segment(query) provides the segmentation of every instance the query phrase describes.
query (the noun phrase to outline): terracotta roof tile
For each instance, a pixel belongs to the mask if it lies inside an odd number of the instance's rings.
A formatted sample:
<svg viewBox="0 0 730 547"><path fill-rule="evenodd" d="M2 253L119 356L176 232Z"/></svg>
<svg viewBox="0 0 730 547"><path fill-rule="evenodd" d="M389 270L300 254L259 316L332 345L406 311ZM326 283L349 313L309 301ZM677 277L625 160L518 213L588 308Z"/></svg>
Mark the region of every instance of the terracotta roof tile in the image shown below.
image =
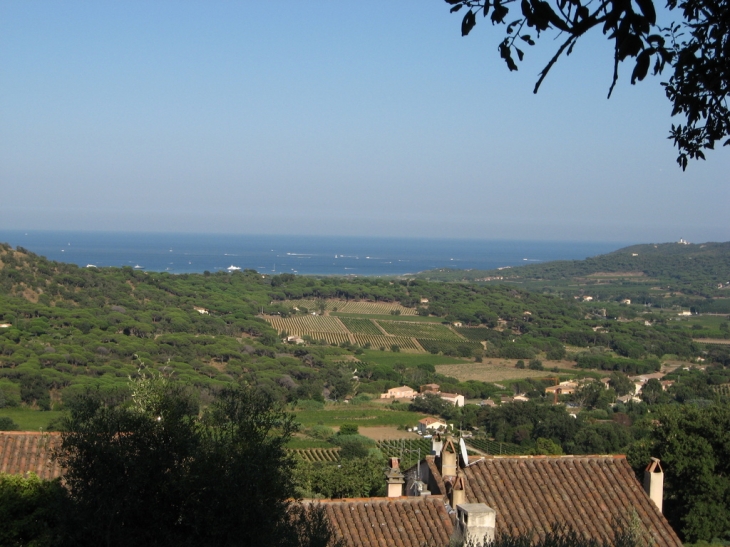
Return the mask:
<svg viewBox="0 0 730 547"><path fill-rule="evenodd" d="M466 480L466 499L472 503L484 502L497 511L497 533L504 531L513 535L532 532L542 535L556 523L566 523L586 536L599 539L612 536L616 520L627 518L634 509L649 535L661 546L681 547L681 542L664 517L645 493L625 458L621 456L520 456L516 457L489 457L482 459L463 469ZM434 477L436 484L443 483L439 475ZM428 466L432 473L437 466Z"/></svg>
<svg viewBox="0 0 730 547"><path fill-rule="evenodd" d="M425 544L436 545L448 545L454 525L441 496L427 496L423 497L375 498L336 500L322 500L322 504L338 538L344 539L349 547L420 547Z"/></svg>
<svg viewBox="0 0 730 547"><path fill-rule="evenodd" d="M43 479L53 479L61 476L62 468L51 458L52 450L60 443L60 435L56 433L14 432L0 432L0 473L24 475L31 472Z"/></svg>

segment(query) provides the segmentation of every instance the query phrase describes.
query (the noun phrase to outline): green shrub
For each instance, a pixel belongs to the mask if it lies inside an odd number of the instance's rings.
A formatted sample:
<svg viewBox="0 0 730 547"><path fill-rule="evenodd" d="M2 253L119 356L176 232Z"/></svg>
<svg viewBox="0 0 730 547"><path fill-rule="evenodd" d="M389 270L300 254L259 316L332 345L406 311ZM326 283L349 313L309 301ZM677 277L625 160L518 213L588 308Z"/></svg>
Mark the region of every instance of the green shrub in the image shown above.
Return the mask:
<svg viewBox="0 0 730 547"><path fill-rule="evenodd" d="M333 437L335 433L333 429L329 427L322 425L315 425L306 431L307 435L315 439L328 440Z"/></svg>
<svg viewBox="0 0 730 547"><path fill-rule="evenodd" d="M0 431L13 431L20 430L20 426L9 417L0 417Z"/></svg>
<svg viewBox="0 0 730 547"><path fill-rule="evenodd" d="M26 545L36 547L46 547L56 544L65 510L66 491L58 481L43 481L34 475L24 477L0 474L0 535L0 545L7 546Z"/></svg>
<svg viewBox="0 0 730 547"><path fill-rule="evenodd" d="M349 423L343 423L340 427L338 435L357 435L359 432L359 428L357 424Z"/></svg>

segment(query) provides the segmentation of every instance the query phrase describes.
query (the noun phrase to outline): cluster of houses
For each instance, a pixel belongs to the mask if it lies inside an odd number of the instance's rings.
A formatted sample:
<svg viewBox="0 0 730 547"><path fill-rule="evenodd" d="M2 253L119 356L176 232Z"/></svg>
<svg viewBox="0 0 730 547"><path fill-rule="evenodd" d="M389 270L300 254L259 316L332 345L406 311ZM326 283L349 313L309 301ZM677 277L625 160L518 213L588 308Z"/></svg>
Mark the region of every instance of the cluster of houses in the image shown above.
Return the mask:
<svg viewBox="0 0 730 547"><path fill-rule="evenodd" d="M464 406L465 402L464 396L459 394L441 392L439 384L426 384L419 387L419 392L408 386L395 387L380 395L381 399L411 400L429 393L437 395L442 399L458 407ZM640 395L643 388L650 379L655 379L659 381L663 390L667 390L675 382L671 380L662 380L664 372L652 373L628 377L634 384L633 392L616 398L617 402L627 403L631 401L640 402ZM580 381L563 381L553 386L545 387L545 394L552 397L557 405L560 396L573 394L587 381L594 381L589 379ZM418 432L424 434L445 430L447 423L433 418L425 418L419 421ZM513 396L502 396L497 400L491 397L479 402L481 406L495 407L499 404L506 404L516 402L525 402L529 400L524 394L518 394ZM610 377L599 379L607 390L610 386Z"/></svg>
<svg viewBox="0 0 730 547"><path fill-rule="evenodd" d="M645 470L643 488L623 455L554 456L468 456L463 440L437 435L433 436L431 453L409 469L401 469L397 458L391 458L385 476L387 497L315 500L300 500L301 504L321 504L337 539L343 541L347 547L371 547L389 545L394 547L447 546L455 539L464 538L476 547L481 547L502 534L542 537L556 524L569 526L583 537L600 541L613 536L617 523L639 518L633 525L635 531L642 535L646 545L681 547L681 542L662 514L663 472L659 461L653 458ZM50 456L59 439L58 434L43 434L32 432L0 432L0 473L24 475L31 472L46 480L61 476L63 471Z"/></svg>
<svg viewBox="0 0 730 547"><path fill-rule="evenodd" d="M445 401L457 407L463 407L465 403L465 399L463 395L452 393L441 392L439 384L426 384L419 387L419 391L416 391L408 386L402 386L389 389L386 393L380 395L380 399L399 399L412 400L418 397L428 394L433 394L438 396Z"/></svg>

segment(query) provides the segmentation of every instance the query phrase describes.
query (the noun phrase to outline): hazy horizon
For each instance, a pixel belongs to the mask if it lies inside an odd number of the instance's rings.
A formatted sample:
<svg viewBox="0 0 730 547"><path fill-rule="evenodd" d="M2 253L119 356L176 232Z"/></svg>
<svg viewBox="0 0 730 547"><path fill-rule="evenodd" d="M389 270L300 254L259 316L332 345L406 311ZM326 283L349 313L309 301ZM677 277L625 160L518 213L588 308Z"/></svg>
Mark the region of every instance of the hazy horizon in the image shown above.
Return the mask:
<svg viewBox="0 0 730 547"><path fill-rule="evenodd" d="M278 234L464 238L497 240L669 242L682 238L695 242L730 240L727 206L730 201L730 156L723 146L681 172L668 135L671 107L656 76L636 86L629 85L631 66L623 66L613 98L605 100L612 74L612 50L604 36L586 37L554 67L537 95L532 95L533 82L554 51L550 38L527 51L518 73L509 73L496 50L505 30L480 19L469 37L460 37L460 20L443 0L331 4L327 2L236 3L178 2L38 2L0 5L0 230L77 230L123 232Z"/></svg>

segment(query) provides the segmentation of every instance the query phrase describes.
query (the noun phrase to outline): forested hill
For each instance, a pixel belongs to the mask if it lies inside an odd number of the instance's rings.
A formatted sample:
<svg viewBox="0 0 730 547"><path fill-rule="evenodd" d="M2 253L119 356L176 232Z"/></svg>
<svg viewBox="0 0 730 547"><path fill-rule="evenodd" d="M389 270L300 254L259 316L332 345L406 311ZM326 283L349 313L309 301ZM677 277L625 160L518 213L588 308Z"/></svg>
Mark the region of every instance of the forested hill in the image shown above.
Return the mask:
<svg viewBox="0 0 730 547"><path fill-rule="evenodd" d="M533 264L497 270L432 270L417 274L420 278L443 281L479 281L500 278L504 280L563 280L603 274L623 274L627 277L638 277L642 276L662 280L674 280L683 284L710 286L730 282L730 242L718 243L688 244L678 243L644 244L631 246L606 254L581 260L565 261L556 261L540 264Z"/></svg>
<svg viewBox="0 0 730 547"><path fill-rule="evenodd" d="M174 275L123 268L84 268L52 261L0 243L0 399L48 408L92 384L114 393L141 364L167 372L204 390L236 381L252 384L281 400L322 398L324 391L344 396L353 388L350 361L368 348L351 340L325 345L315 337L305 346L283 345L280 334L265 319L281 318L340 321L330 306L350 302L397 302L413 311L413 319L430 322L424 326L388 314L388 323L415 338L421 335L430 352L476 358L489 357L528 359L539 356L558 361L566 356L565 344L587 350L594 346L609 348L634 371L658 365L654 357L669 354L690 358L699 353L689 334L661 322L650 328L641 320L618 320L632 310L624 309L598 313L573 301L507 286L486 286L375 278L312 278L284 274L270 276L248 271ZM409 380L408 372L380 368L373 363L357 363L362 375L357 392L379 393ZM484 396L453 379L431 376L418 381L439 383L458 393ZM314 317L295 303L296 299L310 299L334 317ZM369 334L377 327L368 319L342 317L352 328L369 327ZM434 341L431 333L441 329L452 338Z"/></svg>

